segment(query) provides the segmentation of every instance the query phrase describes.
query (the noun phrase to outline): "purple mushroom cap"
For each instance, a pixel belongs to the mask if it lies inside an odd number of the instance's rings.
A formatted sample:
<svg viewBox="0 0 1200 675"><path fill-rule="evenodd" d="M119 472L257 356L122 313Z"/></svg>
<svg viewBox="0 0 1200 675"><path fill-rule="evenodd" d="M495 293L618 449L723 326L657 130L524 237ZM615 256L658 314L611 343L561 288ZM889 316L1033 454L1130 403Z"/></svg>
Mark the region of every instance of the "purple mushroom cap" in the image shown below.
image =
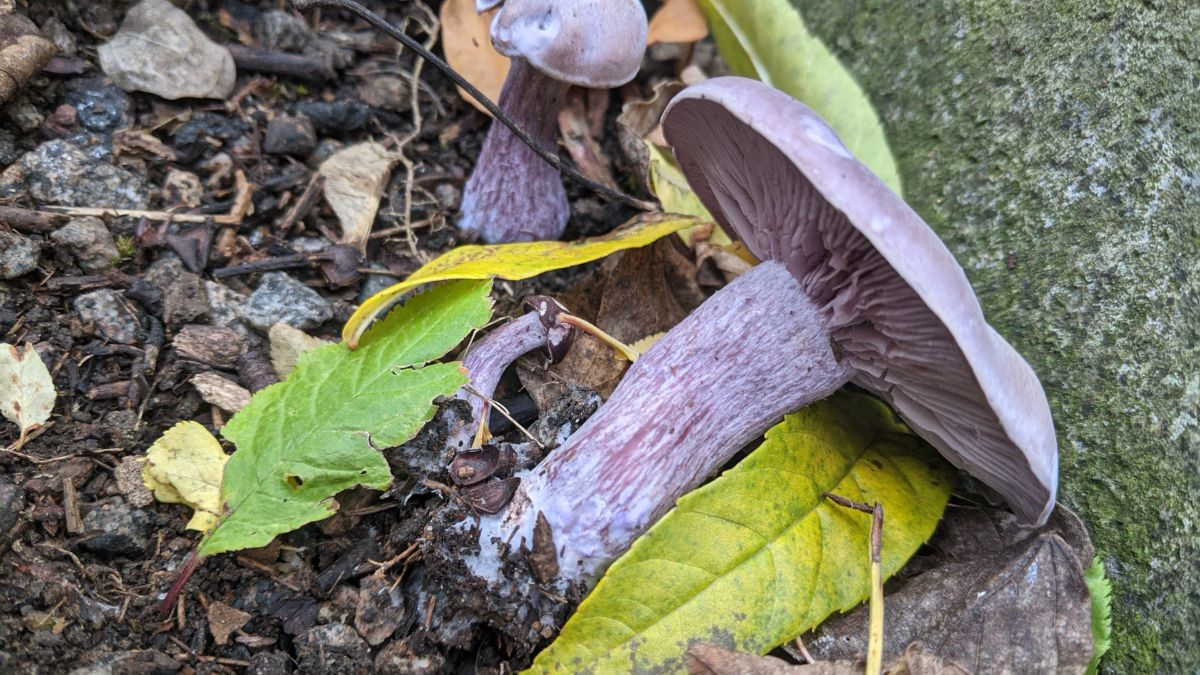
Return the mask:
<svg viewBox="0 0 1200 675"><path fill-rule="evenodd" d="M952 462L1000 493L1023 521L1043 524L1054 506L1057 483L1057 445L1048 402L1032 367L985 321L980 305L959 263L923 219L846 149L833 130L807 106L755 80L724 76L688 87L673 100L663 117L664 132L694 190L719 223L762 260L783 263L826 317L834 347L855 372L851 381L885 398L913 428Z"/></svg>

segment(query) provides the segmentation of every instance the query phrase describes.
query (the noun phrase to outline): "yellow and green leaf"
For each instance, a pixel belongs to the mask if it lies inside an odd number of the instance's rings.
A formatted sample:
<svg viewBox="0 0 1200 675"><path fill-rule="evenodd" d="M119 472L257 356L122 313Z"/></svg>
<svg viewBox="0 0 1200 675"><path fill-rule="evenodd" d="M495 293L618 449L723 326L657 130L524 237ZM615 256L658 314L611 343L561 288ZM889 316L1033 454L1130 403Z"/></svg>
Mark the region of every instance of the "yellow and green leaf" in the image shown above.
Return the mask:
<svg viewBox="0 0 1200 675"><path fill-rule="evenodd" d="M764 443L737 466L709 484L689 494L614 563L564 627L558 639L535 660L530 672L684 672L683 653L693 643L708 642L732 649L762 654L817 624L832 613L853 607L869 596L870 568L868 553L870 518L821 499L826 491L863 503L881 502L887 515L883 532L882 573L893 575L932 533L944 509L954 482L954 472L935 450L906 428L884 404L866 394L843 392L793 414L767 432Z"/></svg>
<svg viewBox="0 0 1200 675"><path fill-rule="evenodd" d="M363 333L373 320L397 302L408 292L421 285L433 282L460 279L493 279L518 280L600 259L618 251L645 246L663 237L696 224L695 218L658 214L642 214L609 234L572 242L543 241L489 245L467 245L456 248L431 261L416 271L407 279L368 298L349 319L343 329L343 340L350 349L356 348Z"/></svg>
<svg viewBox="0 0 1200 675"><path fill-rule="evenodd" d="M206 533L215 526L221 511L220 491L224 467L229 457L222 449L219 441L202 425L194 421L183 421L165 431L147 451L142 474L143 482L159 502L185 504L195 511L186 528Z"/></svg>
<svg viewBox="0 0 1200 675"><path fill-rule="evenodd" d="M416 296L363 336L362 347L353 352L341 344L331 344L304 352L286 380L262 390L221 429L224 436L238 447L225 466L220 495L223 511L215 529L200 543L199 554L206 555L266 545L277 535L332 515L337 506L332 497L340 491L359 485L384 490L393 478L387 462L377 448L396 446L410 439L434 415L434 398L451 394L467 382L459 362L434 363L491 318L490 281L466 281L441 285Z"/></svg>

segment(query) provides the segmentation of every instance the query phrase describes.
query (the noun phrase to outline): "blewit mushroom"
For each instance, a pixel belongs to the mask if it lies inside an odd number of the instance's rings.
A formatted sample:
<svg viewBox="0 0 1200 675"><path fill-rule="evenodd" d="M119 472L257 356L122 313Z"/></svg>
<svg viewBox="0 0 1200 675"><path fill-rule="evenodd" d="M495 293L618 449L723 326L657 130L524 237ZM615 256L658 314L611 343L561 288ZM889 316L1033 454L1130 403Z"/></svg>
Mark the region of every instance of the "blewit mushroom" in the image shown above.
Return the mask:
<svg viewBox="0 0 1200 675"><path fill-rule="evenodd" d="M607 89L624 84L636 76L646 44L647 19L640 0L504 0L491 25L492 42L499 52L513 59L497 104L543 148L554 148L557 138L557 117L570 85ZM493 123L485 140L475 168L465 186L458 228L489 243L559 239L571 212L558 170L543 161L503 124ZM476 0L480 13L502 3L498 0Z"/></svg>
<svg viewBox="0 0 1200 675"><path fill-rule="evenodd" d="M888 400L910 426L956 464L999 492L1024 523L1043 524L1053 507L1057 481L1057 448L1048 403L1032 368L987 323L962 269L929 226L898 196L850 154L829 126L806 106L761 83L741 78L717 78L687 88L673 100L663 118L664 132L695 192L724 228L741 239L762 262L713 295L633 364L606 404L546 460L526 474L505 512L481 519L481 554L471 563L478 576L496 578L499 545L530 541L539 513L547 520L559 550L560 581L588 583L675 502L786 414L853 382Z"/></svg>

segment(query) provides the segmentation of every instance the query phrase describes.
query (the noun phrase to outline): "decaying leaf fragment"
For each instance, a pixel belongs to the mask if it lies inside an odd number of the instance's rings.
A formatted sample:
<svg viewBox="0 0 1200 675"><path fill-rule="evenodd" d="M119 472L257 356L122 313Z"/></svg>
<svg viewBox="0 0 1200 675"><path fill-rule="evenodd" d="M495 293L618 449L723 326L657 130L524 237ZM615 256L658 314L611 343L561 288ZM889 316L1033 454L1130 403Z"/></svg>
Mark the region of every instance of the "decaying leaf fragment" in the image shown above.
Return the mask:
<svg viewBox="0 0 1200 675"><path fill-rule="evenodd" d="M885 597L884 659L894 658L910 642L919 640L940 657L972 666L982 672L1035 672L1084 673L1092 656L1091 604L1079 559L1091 560L1092 550L1079 521L1059 507L1046 527L1036 531L1016 528L1011 514L955 508L930 544L949 560L909 580L903 587ZM812 654L822 660L858 660L866 651L866 610L862 608L831 620L803 639Z"/></svg>
<svg viewBox="0 0 1200 675"><path fill-rule="evenodd" d="M202 425L193 421L183 421L163 433L147 451L142 474L143 481L159 501L167 503L182 503L194 509L195 513L187 525L188 529L204 532L211 530L217 522L221 508L220 491L224 468L229 456L224 453L218 440Z"/></svg>
<svg viewBox="0 0 1200 675"><path fill-rule="evenodd" d="M324 196L338 217L342 232L341 244L356 247L361 254L365 249L384 189L398 156L379 143L367 142L354 145L337 152L322 163L319 172L325 177Z"/></svg>
<svg viewBox="0 0 1200 675"><path fill-rule="evenodd" d="M10 344L0 345L0 412L4 417L18 425L21 433L13 449L18 449L23 446L29 432L35 430L47 421L55 403L56 393L51 377L40 356L29 342L22 351Z"/></svg>

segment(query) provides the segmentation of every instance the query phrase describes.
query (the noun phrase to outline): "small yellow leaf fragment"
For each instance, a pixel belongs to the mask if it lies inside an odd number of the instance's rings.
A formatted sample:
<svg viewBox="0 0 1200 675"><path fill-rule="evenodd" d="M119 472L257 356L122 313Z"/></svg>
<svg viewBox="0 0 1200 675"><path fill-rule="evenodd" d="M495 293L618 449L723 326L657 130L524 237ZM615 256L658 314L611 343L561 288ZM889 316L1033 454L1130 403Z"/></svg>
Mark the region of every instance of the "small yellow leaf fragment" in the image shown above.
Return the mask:
<svg viewBox="0 0 1200 675"><path fill-rule="evenodd" d="M634 342L634 343L629 346L640 355L642 355L663 337L667 334L664 332L660 332L652 334Z"/></svg>
<svg viewBox="0 0 1200 675"><path fill-rule="evenodd" d="M194 509L195 513L187 525L187 529L208 532L215 526L221 511L220 489L225 464L229 457L224 453L218 440L202 425L193 421L183 421L168 430L148 449L142 475L143 481L159 501L167 503L182 503Z"/></svg>
<svg viewBox="0 0 1200 675"><path fill-rule="evenodd" d="M18 449L23 446L28 433L38 428L48 420L56 399L56 392L50 375L40 356L29 342L22 351L12 344L0 344L0 414L18 425L21 434L13 449Z"/></svg>
<svg viewBox="0 0 1200 675"><path fill-rule="evenodd" d="M367 299L344 325L342 336L347 346L353 349L370 323L398 302L405 294L421 285L433 282L461 279L482 280L492 278L518 280L600 259L618 251L645 246L667 235L696 225L698 221L692 217L658 214L642 214L606 235L571 242L543 241L488 245L469 245L456 248L426 264L404 281L388 288Z"/></svg>
<svg viewBox="0 0 1200 675"><path fill-rule="evenodd" d="M704 15L694 0L666 0L649 20L647 44L666 43L691 43L702 39L708 35L708 26Z"/></svg>

